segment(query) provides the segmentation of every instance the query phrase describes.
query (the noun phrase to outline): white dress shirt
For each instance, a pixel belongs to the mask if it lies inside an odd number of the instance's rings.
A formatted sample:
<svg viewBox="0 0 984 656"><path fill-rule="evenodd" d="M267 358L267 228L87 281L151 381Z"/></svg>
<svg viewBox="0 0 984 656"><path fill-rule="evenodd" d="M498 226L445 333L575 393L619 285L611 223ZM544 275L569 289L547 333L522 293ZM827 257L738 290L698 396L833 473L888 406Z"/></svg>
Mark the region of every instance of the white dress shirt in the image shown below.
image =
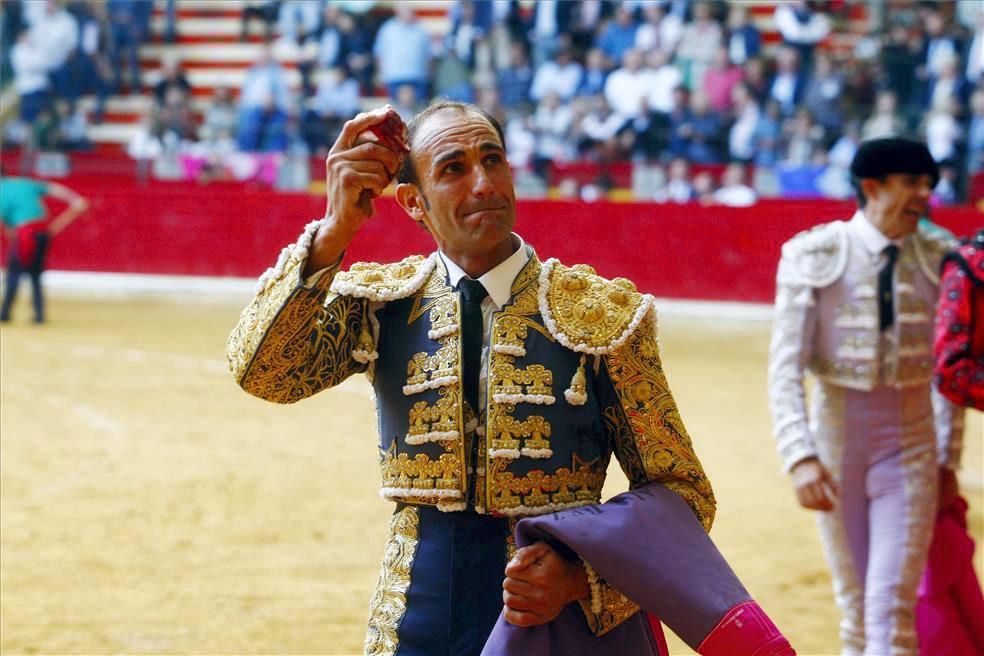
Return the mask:
<svg viewBox="0 0 984 656"><path fill-rule="evenodd" d="M515 279L530 260L532 249L526 245L520 236L513 233L513 243L517 245L513 254L501 263L478 279L489 294L481 303L483 322L483 330L481 364L482 375L479 376L479 406L484 411L487 397L487 378L484 374L487 370L489 359L491 320L494 313L500 311L512 298L512 285ZM460 280L468 275L443 252L438 252L448 272L450 286L455 288ZM484 413L480 411L479 423L484 426Z"/></svg>

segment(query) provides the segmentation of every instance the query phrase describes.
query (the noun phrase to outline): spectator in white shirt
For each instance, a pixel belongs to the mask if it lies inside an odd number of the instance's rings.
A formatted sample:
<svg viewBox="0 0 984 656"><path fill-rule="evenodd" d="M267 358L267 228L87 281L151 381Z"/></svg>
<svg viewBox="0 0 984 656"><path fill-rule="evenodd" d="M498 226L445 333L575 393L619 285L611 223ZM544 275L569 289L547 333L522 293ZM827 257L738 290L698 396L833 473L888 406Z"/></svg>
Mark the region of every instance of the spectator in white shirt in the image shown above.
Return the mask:
<svg viewBox="0 0 984 656"><path fill-rule="evenodd" d="M821 12L815 10L811 4L804 0L794 0L790 2L777 3L773 17L776 27L783 39L784 43L793 48L798 52L804 67L808 69L812 67L812 54L817 44L828 36L831 30L830 22L827 16Z"/></svg>
<svg viewBox="0 0 984 656"><path fill-rule="evenodd" d="M654 198L658 202L671 202L679 204L687 203L694 199L694 190L690 180L690 163L684 158L678 157L671 160L668 170L665 192L665 198Z"/></svg>
<svg viewBox="0 0 984 656"><path fill-rule="evenodd" d="M692 22L685 25L676 53L679 65L683 68L690 89L698 89L702 88L704 73L714 57L714 53L721 47L724 42L723 32L720 23L713 17L710 2L700 1L694 4L694 17Z"/></svg>
<svg viewBox="0 0 984 656"><path fill-rule="evenodd" d="M530 92L530 96L534 102L538 102L544 98L546 94L552 91L556 93L563 101L568 102L573 98L580 84L583 73L582 65L574 60L569 48L560 48L553 58L545 61L538 67L534 76Z"/></svg>
<svg viewBox="0 0 984 656"><path fill-rule="evenodd" d="M568 161L574 157L567 137L572 123L573 113L570 103L562 103L560 97L554 92L550 92L541 100L533 116L532 124L537 136L536 157L541 160L556 161Z"/></svg>
<svg viewBox="0 0 984 656"><path fill-rule="evenodd" d="M77 81L70 68L69 57L79 45L79 27L75 17L53 0L48 0L45 5L45 14L31 26L32 40L42 59L46 70L51 79L53 87L58 90L59 94L73 101L78 95Z"/></svg>
<svg viewBox="0 0 984 656"><path fill-rule="evenodd" d="M945 160L957 159L958 151L958 146L963 137L963 131L956 117L959 110L959 104L956 98L951 97L940 106L933 109L926 118L925 128L926 144L934 160L939 163Z"/></svg>
<svg viewBox="0 0 984 656"><path fill-rule="evenodd" d="M645 53L650 53L655 49L672 55L675 51L682 35L683 29L682 21L675 14L668 14L665 5L661 3L650 3L643 6L643 15L644 21L636 30L635 48Z"/></svg>
<svg viewBox="0 0 984 656"><path fill-rule="evenodd" d="M984 78L984 4L977 4L976 19L974 23L974 31L967 50L965 77L969 84L976 87Z"/></svg>
<svg viewBox="0 0 984 656"><path fill-rule="evenodd" d="M18 35L16 43L11 50L11 65L13 69L14 87L20 98L20 119L27 124L31 124L49 103L49 80L44 58L39 50L34 44L30 30L24 26Z"/></svg>
<svg viewBox="0 0 984 656"><path fill-rule="evenodd" d="M728 147L730 158L737 161L749 162L755 157L755 144L756 128L760 119L760 110L758 104L752 96L747 86L740 82L732 90L733 114L734 120L729 131L728 140Z"/></svg>
<svg viewBox="0 0 984 656"><path fill-rule="evenodd" d="M321 156L326 155L329 147L335 142L345 121L351 119L359 112L361 97L359 83L340 66L326 71L322 74L315 96L310 100L307 110L303 114L301 127L309 150Z"/></svg>
<svg viewBox="0 0 984 656"><path fill-rule="evenodd" d="M716 203L731 207L748 207L757 203L757 193L745 183L745 169L742 163L733 162L728 164L722 176L721 187L713 193L713 198Z"/></svg>
<svg viewBox="0 0 984 656"><path fill-rule="evenodd" d="M905 130L904 122L897 112L897 102L896 95L891 91L882 91L877 94L873 113L863 124L861 137L863 141L884 137L897 136L902 135Z"/></svg>
<svg viewBox="0 0 984 656"><path fill-rule="evenodd" d="M647 99L649 108L654 111L663 114L668 114L673 110L674 104L673 91L683 83L683 76L679 68L672 63L670 55L667 51L657 50L650 52L646 58L648 69L648 95Z"/></svg>
<svg viewBox="0 0 984 656"><path fill-rule="evenodd" d="M616 114L622 117L624 122L632 120L646 113L649 107L648 102L651 86L651 71L643 67L644 62L642 53L634 48L624 52L623 66L613 71L609 76L605 84L605 98Z"/></svg>
<svg viewBox="0 0 984 656"><path fill-rule="evenodd" d="M285 44L294 45L302 44L311 35L317 31L321 15L321 0L283 0L280 5L278 15L278 29Z"/></svg>

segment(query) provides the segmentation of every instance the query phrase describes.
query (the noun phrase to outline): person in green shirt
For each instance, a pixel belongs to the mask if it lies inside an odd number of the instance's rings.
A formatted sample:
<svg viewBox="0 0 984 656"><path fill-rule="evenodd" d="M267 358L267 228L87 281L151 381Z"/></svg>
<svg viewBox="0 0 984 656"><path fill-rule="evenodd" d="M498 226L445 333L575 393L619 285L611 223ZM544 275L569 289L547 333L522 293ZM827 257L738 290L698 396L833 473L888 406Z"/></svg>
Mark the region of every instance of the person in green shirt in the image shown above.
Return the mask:
<svg viewBox="0 0 984 656"><path fill-rule="evenodd" d="M50 240L89 207L88 200L67 187L56 183L17 177L0 177L0 224L11 245L7 260L6 281L0 306L0 322L10 321L11 307L16 296L21 276L26 273L30 276L33 291L34 323L44 323L44 306L41 277ZM65 202L69 206L49 222L47 218L47 210L43 202L45 195Z"/></svg>

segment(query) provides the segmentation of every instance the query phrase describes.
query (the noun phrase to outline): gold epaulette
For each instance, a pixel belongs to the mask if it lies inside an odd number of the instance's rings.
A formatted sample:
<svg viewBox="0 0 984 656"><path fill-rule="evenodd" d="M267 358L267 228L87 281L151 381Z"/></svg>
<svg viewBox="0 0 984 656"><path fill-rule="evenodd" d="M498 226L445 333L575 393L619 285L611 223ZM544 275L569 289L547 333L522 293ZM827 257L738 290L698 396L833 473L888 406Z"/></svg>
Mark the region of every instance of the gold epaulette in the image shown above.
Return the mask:
<svg viewBox="0 0 984 656"><path fill-rule="evenodd" d="M589 265L563 266L555 258L545 262L541 271L539 309L549 331L563 345L575 351L590 354L607 354L619 348L638 327L653 306L653 297L638 292L632 282L624 278L608 280L597 275Z"/></svg>
<svg viewBox="0 0 984 656"><path fill-rule="evenodd" d="M828 222L798 234L782 245L782 254L777 275L777 283L789 285L803 285L811 287L825 287L836 281L845 272L848 256L848 251L846 223L842 221Z"/></svg>
<svg viewBox="0 0 984 656"><path fill-rule="evenodd" d="M912 236L915 248L916 257L922 271L935 284L939 283L942 260L943 256L957 245L956 240L939 229L920 225Z"/></svg>
<svg viewBox="0 0 984 656"><path fill-rule="evenodd" d="M434 270L436 254L426 257L418 255L409 256L398 262L383 264L371 262L358 262L353 264L348 271L337 273L331 285L331 291L340 295L384 302L405 298L413 294L421 288Z"/></svg>

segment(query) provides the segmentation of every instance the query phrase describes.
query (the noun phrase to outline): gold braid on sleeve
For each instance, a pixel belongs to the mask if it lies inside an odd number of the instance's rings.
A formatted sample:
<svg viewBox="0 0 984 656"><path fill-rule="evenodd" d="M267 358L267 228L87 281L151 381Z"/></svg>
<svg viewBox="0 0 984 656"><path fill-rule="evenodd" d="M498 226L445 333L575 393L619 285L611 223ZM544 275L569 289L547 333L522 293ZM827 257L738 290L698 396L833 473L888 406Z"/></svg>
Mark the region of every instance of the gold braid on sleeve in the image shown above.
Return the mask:
<svg viewBox="0 0 984 656"><path fill-rule="evenodd" d="M612 410L620 417L606 412L606 423L616 422L618 430L614 434L616 455L633 487L649 482L658 482L678 494L685 500L705 529L709 531L713 521L716 504L711 485L697 457L670 390L660 360L654 315L650 314L623 346L606 356L608 371L621 405Z"/></svg>
<svg viewBox="0 0 984 656"><path fill-rule="evenodd" d="M588 579L590 590L590 598L578 600L589 627L595 636L603 635L634 615L640 610L638 605L633 602L604 580L588 562L581 560Z"/></svg>
<svg viewBox="0 0 984 656"><path fill-rule="evenodd" d="M352 352L357 348L360 331L366 320L367 304L365 300L328 292L335 273L329 270L310 288L301 285L300 274L304 261L288 261L281 275L267 283L245 309L227 344L227 355L233 375L242 388L252 395L276 403L293 403L339 383L352 374L366 370L366 364L353 359Z"/></svg>

